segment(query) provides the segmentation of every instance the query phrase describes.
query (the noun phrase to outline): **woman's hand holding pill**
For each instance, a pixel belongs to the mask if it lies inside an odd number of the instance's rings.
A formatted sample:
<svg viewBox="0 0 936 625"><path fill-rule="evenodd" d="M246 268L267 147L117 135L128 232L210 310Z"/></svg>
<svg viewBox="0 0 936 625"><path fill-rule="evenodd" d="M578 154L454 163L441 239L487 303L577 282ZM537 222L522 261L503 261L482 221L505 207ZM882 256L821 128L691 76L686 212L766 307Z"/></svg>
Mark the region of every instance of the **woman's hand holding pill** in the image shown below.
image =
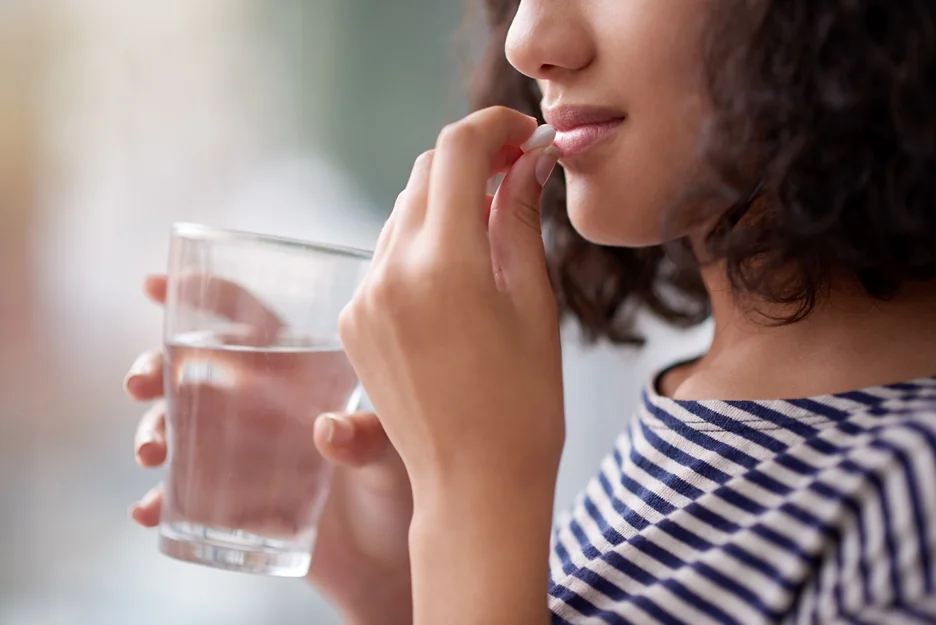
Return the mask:
<svg viewBox="0 0 936 625"><path fill-rule="evenodd" d="M546 622L547 558L555 481L564 440L564 419L558 311L546 267L539 212L542 188L559 159L550 128L537 129L535 120L510 109L496 107L480 111L442 130L435 150L420 156L379 240L370 274L341 317L342 340L390 439L405 464L412 483L415 508L410 535L415 623L513 623ZM508 173L493 199L486 192L490 176ZM471 598L485 596L483 605Z"/></svg>

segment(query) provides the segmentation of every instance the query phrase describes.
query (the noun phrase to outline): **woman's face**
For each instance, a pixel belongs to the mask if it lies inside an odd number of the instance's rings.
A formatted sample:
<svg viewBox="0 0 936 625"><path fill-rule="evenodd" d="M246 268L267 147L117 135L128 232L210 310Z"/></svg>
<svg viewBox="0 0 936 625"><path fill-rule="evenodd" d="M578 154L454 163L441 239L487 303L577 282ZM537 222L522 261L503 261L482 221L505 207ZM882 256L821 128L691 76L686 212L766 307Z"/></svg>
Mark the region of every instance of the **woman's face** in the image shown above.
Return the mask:
<svg viewBox="0 0 936 625"><path fill-rule="evenodd" d="M544 117L560 131L555 144L564 152L561 160L566 176L568 209L573 225L587 239L604 245L639 246L661 243L662 214L678 201L689 180L700 172L696 150L705 109L700 41L709 3L704 0L522 0L506 41L506 56L514 67L540 84Z"/></svg>

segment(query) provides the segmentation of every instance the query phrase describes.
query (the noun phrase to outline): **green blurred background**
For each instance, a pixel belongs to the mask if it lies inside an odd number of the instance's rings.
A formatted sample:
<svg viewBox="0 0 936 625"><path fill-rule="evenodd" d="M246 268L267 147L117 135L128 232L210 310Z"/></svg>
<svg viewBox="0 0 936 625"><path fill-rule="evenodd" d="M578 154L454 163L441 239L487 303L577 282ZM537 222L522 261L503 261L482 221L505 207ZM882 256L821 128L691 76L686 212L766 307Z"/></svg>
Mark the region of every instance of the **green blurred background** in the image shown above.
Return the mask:
<svg viewBox="0 0 936 625"><path fill-rule="evenodd" d="M263 6L264 28L284 44L283 52L295 77L296 100L307 113L299 120L301 142L324 149L352 173L370 197L384 209L392 203L416 155L433 146L438 128L467 112L461 87L467 61L455 46L455 34L466 12L459 1L408 0L404 2L383 2L360 0L309 3L301 0L281 0Z"/></svg>

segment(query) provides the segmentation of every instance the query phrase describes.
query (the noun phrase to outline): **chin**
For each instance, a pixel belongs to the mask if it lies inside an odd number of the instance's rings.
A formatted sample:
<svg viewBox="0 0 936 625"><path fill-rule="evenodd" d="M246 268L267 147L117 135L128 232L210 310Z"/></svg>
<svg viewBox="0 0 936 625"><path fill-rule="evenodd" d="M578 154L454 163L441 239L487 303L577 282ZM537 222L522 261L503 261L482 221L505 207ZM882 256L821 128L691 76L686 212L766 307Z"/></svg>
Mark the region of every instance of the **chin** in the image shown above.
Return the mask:
<svg viewBox="0 0 936 625"><path fill-rule="evenodd" d="M594 185L577 182L573 177L567 177L567 209L572 225L579 234L589 242L599 245L621 247L647 247L662 243L660 213L653 206L631 199L616 199L626 194L603 192Z"/></svg>

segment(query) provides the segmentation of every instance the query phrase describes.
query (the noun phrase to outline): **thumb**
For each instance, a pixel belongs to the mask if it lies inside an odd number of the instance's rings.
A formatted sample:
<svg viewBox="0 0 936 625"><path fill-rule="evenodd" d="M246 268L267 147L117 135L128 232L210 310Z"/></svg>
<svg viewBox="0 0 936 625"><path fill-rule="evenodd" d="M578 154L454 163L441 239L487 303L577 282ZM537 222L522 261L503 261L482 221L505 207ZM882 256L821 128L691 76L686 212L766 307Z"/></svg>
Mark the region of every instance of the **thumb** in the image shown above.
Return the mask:
<svg viewBox="0 0 936 625"><path fill-rule="evenodd" d="M545 254L542 236L541 203L544 186L556 166L559 156L559 149L551 145L532 150L523 155L511 168L494 197L489 224L489 232L493 266L498 287L503 291L510 291L548 279L545 270Z"/></svg>
<svg viewBox="0 0 936 625"><path fill-rule="evenodd" d="M341 465L358 467L378 462L388 457L395 457L395 451L375 413L363 413L341 414L328 413L320 415L316 420L314 426L314 439L317 449L326 459Z"/></svg>

